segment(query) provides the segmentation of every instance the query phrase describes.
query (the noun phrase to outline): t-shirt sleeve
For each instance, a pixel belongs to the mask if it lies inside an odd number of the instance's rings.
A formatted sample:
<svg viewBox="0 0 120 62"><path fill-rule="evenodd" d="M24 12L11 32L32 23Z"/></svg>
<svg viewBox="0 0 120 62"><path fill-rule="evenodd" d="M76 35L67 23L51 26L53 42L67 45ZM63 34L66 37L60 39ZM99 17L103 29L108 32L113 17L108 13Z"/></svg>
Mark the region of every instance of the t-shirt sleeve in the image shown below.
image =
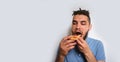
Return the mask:
<svg viewBox="0 0 120 62"><path fill-rule="evenodd" d="M101 41L99 41L97 47L97 49L96 60L105 60L105 56L104 47Z"/></svg>

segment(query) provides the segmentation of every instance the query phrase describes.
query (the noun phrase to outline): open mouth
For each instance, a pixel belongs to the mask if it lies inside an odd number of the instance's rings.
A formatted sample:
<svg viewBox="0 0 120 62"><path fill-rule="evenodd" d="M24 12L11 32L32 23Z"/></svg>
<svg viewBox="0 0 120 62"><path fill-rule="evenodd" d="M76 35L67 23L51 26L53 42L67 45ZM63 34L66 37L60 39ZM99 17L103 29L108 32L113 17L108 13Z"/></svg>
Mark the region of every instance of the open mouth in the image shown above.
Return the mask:
<svg viewBox="0 0 120 62"><path fill-rule="evenodd" d="M77 32L74 34L78 35L82 35L82 33L81 32Z"/></svg>
<svg viewBox="0 0 120 62"><path fill-rule="evenodd" d="M82 32L76 32L75 35L80 35L78 36L82 37Z"/></svg>

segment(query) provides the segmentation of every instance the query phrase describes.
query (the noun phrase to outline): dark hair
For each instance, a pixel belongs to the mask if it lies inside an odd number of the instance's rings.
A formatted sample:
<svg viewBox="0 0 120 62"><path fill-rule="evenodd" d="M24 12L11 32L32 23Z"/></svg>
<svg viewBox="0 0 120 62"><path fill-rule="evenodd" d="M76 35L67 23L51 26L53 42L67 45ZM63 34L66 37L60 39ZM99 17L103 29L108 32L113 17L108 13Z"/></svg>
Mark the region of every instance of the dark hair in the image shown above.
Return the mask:
<svg viewBox="0 0 120 62"><path fill-rule="evenodd" d="M90 24L91 22L89 14L89 11L87 10L82 10L80 7L79 10L75 11L74 10L72 15L74 16L75 15L84 15L88 17L89 21Z"/></svg>

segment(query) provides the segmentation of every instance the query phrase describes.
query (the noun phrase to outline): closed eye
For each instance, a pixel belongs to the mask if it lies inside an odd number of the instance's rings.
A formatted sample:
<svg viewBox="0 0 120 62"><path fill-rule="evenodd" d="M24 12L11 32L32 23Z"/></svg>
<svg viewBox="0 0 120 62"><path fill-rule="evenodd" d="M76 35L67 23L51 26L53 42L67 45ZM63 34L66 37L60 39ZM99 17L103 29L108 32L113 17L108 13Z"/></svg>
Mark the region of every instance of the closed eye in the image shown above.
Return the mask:
<svg viewBox="0 0 120 62"><path fill-rule="evenodd" d="M73 20L72 24L75 25L77 24L77 21Z"/></svg>
<svg viewBox="0 0 120 62"><path fill-rule="evenodd" d="M81 21L81 25L86 25L86 21Z"/></svg>

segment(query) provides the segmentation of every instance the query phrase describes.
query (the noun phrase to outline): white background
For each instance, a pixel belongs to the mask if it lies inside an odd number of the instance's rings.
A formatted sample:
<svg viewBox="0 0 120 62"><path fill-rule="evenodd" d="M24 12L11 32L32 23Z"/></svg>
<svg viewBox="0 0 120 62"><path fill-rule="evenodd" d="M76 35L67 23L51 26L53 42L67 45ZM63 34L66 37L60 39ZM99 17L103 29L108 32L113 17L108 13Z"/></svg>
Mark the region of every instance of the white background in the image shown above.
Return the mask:
<svg viewBox="0 0 120 62"><path fill-rule="evenodd" d="M80 7L84 9L90 10L91 18L93 26L92 30L90 32L89 36L95 38L102 40L103 43L105 48L106 58L106 62L120 62L120 58L119 60L120 54L120 44L119 46L120 41L119 36L120 38L119 20L120 22L120 13L119 0L0 0L0 62L54 62L55 57L58 47L60 41L64 36L68 35L68 33L70 30L72 18L72 12L73 10L77 10Z"/></svg>

